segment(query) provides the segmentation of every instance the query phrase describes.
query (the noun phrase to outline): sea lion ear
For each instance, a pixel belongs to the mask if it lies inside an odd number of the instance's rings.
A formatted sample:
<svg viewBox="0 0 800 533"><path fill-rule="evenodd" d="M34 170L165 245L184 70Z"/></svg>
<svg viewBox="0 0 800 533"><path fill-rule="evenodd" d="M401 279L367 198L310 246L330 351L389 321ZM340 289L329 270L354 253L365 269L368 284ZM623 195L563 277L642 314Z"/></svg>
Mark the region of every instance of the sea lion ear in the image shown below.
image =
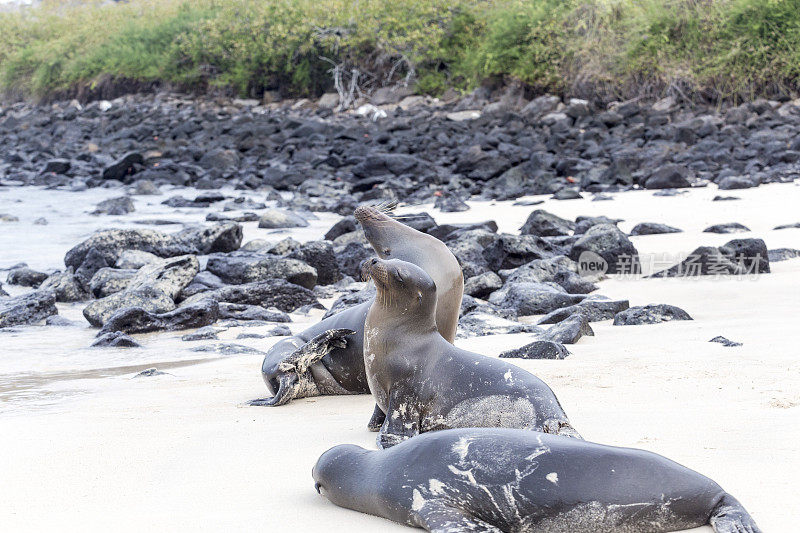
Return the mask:
<svg viewBox="0 0 800 533"><path fill-rule="evenodd" d="M418 291L417 297L418 301L422 301L423 297L423 295L421 291Z"/></svg>

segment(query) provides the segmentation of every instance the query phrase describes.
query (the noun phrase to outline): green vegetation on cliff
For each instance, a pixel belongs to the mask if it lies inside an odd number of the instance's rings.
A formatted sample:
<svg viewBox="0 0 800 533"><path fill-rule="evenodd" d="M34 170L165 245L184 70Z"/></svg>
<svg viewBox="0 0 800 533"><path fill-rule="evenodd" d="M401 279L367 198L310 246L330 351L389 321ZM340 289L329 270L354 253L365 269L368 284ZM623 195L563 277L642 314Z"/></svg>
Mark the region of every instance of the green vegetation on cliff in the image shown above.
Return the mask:
<svg viewBox="0 0 800 533"><path fill-rule="evenodd" d="M335 82L344 93L359 88L366 91L390 83L413 79L419 92L437 94L450 87L466 91L488 80L509 82L516 79L538 90L577 96L627 97L664 94L665 89L717 99L795 94L800 86L800 0L405 0L131 0L125 3L45 1L42 7L0 16L0 91L21 97L84 94L103 84L168 84L191 90L221 90L255 98L275 89L288 96L315 96L334 89Z"/></svg>

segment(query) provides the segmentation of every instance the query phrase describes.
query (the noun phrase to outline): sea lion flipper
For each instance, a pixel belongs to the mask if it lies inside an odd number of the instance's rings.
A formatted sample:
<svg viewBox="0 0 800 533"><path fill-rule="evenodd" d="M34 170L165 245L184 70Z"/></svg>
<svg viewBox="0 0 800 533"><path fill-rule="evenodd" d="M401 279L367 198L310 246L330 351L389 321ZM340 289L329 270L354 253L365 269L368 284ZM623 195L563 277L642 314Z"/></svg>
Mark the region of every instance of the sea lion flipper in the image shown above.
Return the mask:
<svg viewBox="0 0 800 533"><path fill-rule="evenodd" d="M269 406L273 405L272 403L273 397L269 397L267 398L260 398L248 401L246 405L253 406Z"/></svg>
<svg viewBox="0 0 800 533"><path fill-rule="evenodd" d="M324 347L329 351L333 349L333 347L343 348L347 346L347 341L346 337L356 333L354 330L345 328L327 330L311 339L306 345Z"/></svg>
<svg viewBox="0 0 800 533"><path fill-rule="evenodd" d="M293 365L299 374L305 373L312 365L316 363L335 348L345 348L347 344L347 336L355 334L355 331L348 329L331 329L319 334L307 342L287 357L282 365Z"/></svg>
<svg viewBox="0 0 800 533"><path fill-rule="evenodd" d="M299 379L296 373L288 372L281 375L279 379L279 387L274 396L269 398L251 400L248 405L255 406L278 406L286 404L297 396Z"/></svg>
<svg viewBox="0 0 800 533"><path fill-rule="evenodd" d="M378 432L383 424L385 420L386 416L384 412L380 408L376 403L372 416L367 425L367 429L372 432Z"/></svg>
<svg viewBox="0 0 800 533"><path fill-rule="evenodd" d="M380 449L386 449L402 442L410 438L419 434L420 415L416 410L412 402L404 401L398 398L399 394L396 389L390 393L389 400L384 421L377 438L377 444ZM403 406L402 410L397 407Z"/></svg>
<svg viewBox="0 0 800 533"><path fill-rule="evenodd" d="M762 531L741 504L732 496L726 493L712 512L709 522L716 533L761 533Z"/></svg>
<svg viewBox="0 0 800 533"><path fill-rule="evenodd" d="M283 405L295 398L300 397L315 396L320 394L319 386L314 381L310 368L334 349L346 347L347 343L346 337L356 332L349 329L329 329L301 345L299 337L279 343L272 350L282 350L269 358L270 364L266 364L267 358L262 366L262 373L270 378L275 395L271 398L252 400L249 405L258 406L276 406ZM334 383L327 390L335 389L335 380L330 380Z"/></svg>
<svg viewBox="0 0 800 533"><path fill-rule="evenodd" d="M416 513L416 518L419 526L433 533L446 533L454 531L476 533L502 533L501 529L478 519L467 515L461 510L440 500L427 500Z"/></svg>

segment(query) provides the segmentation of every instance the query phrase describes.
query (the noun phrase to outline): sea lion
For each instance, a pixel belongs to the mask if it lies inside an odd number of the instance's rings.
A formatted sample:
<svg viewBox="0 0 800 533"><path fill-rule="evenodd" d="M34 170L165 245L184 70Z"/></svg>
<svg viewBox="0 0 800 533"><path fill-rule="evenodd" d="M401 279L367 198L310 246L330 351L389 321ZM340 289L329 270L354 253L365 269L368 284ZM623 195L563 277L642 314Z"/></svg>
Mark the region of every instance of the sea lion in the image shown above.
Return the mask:
<svg viewBox="0 0 800 533"><path fill-rule="evenodd" d="M462 427L512 427L580 437L570 424L556 396L544 382L532 374L510 363L460 349L445 340L438 331L436 319L437 287L433 279L421 268L411 263L397 259L388 260L370 259L363 266L365 277L372 278L378 291L366 317L364 341L364 355L367 380L378 407L387 415L377 438L379 448L389 447L417 434L435 430Z"/></svg>
<svg viewBox="0 0 800 533"><path fill-rule="evenodd" d="M463 274L457 259L443 242L431 236L412 229L387 216L378 209L368 206L361 206L355 210L354 215L363 228L366 237L380 259L397 259L411 263L423 269L437 285L435 320L439 333L451 344L455 338L464 286Z"/></svg>
<svg viewBox="0 0 800 533"><path fill-rule="evenodd" d="M298 334L280 341L267 351L262 364L262 375L272 397L251 401L250 405L282 405L295 398L323 395L370 393L364 368L363 347L363 335L366 316L372 302L368 301L345 310L318 323ZM412 228L386 215L381 208L370 206L359 206L354 214L364 230L367 239L380 258L396 257L415 264L426 270L440 286L446 288L437 297L437 323L447 341L454 341L463 291L463 275L458 261L442 241ZM300 376L295 366L286 362L299 358L313 361ZM376 432L383 421L383 413L376 407L374 418L368 427ZM310 341L330 330L340 331L322 342L306 346ZM352 330L353 334L343 335L340 330Z"/></svg>
<svg viewBox="0 0 800 533"><path fill-rule="evenodd" d="M710 524L717 533L758 533L762 532L741 504L711 479L659 455L642 450L602 445L579 440L515 429L465 428L423 434L385 451L369 450L353 445L339 445L323 453L311 472L318 492L337 505L439 533L452 532L642 533L669 532Z"/></svg>

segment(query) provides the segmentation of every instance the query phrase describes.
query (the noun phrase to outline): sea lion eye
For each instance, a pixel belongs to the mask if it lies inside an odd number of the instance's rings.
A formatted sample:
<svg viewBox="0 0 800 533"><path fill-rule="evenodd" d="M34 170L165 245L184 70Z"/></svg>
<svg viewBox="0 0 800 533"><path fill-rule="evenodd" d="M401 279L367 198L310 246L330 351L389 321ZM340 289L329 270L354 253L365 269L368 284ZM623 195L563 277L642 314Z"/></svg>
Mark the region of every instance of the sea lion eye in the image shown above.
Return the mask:
<svg viewBox="0 0 800 533"><path fill-rule="evenodd" d="M391 249L389 248L385 248L383 251L384 254L388 256L391 252Z"/></svg>
<svg viewBox="0 0 800 533"><path fill-rule="evenodd" d="M398 282L402 283L404 280L403 276L397 271L394 272L394 277Z"/></svg>

